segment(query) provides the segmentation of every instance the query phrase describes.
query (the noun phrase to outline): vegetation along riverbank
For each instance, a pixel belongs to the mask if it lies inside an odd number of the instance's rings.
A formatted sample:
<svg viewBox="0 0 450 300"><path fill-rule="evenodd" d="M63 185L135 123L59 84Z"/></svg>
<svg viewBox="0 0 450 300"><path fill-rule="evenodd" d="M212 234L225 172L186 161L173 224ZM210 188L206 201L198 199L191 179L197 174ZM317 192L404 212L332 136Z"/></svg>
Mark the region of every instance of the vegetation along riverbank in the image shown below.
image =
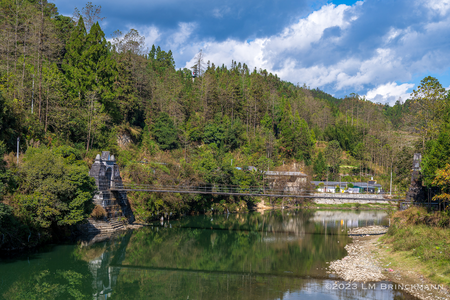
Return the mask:
<svg viewBox="0 0 450 300"><path fill-rule="evenodd" d="M346 246L348 255L342 259L331 263L329 268L331 272L348 281L363 282L370 282L389 281L403 288L420 299L450 299L450 257L449 253L450 245L449 218L447 214L438 212L428 213L425 209L413 207L405 211L394 213L391 218L391 226L387 229L371 227L366 228L362 227L349 231L349 235L353 237L353 242Z"/></svg>

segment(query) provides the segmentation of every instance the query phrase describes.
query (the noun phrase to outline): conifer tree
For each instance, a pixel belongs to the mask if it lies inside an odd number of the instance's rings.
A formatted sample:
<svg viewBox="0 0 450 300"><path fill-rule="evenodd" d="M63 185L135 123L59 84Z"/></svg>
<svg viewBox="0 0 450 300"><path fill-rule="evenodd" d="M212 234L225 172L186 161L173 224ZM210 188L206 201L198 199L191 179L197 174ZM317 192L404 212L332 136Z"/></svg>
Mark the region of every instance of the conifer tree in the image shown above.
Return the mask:
<svg viewBox="0 0 450 300"><path fill-rule="evenodd" d="M298 111L295 120L295 130L294 128L295 141L293 141L294 148L295 150L296 158L300 160L304 160L308 164L310 163L313 147L314 145L309 127L307 123L304 119L299 116Z"/></svg>
<svg viewBox="0 0 450 300"><path fill-rule="evenodd" d="M322 180L325 178L327 165L326 162L325 158L322 152L323 151L320 151L313 165L314 179L317 180Z"/></svg>
<svg viewBox="0 0 450 300"><path fill-rule="evenodd" d="M106 41L104 33L97 22L92 27L86 39L86 48L83 54L83 58L86 64L86 68L88 72L89 84L89 89L97 92L100 96L100 100L108 112L112 115L114 115L118 113L115 107L113 89L113 81L116 74L116 64L111 56L109 43Z"/></svg>
<svg viewBox="0 0 450 300"><path fill-rule="evenodd" d="M87 86L89 85L88 75L86 71L84 56L84 52L86 48L86 31L82 17L80 17L76 27L72 32L66 46L66 52L62 66L65 73L66 79L67 92L70 99L78 99L77 106L81 106Z"/></svg>

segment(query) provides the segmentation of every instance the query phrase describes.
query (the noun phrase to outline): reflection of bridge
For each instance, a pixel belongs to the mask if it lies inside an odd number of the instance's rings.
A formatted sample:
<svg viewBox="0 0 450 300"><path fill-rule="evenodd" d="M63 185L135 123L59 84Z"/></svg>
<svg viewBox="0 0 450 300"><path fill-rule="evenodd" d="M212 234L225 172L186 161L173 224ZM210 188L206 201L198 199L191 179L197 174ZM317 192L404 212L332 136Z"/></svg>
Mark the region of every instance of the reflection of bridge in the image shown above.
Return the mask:
<svg viewBox="0 0 450 300"><path fill-rule="evenodd" d="M141 185L123 183L123 185L119 187L111 187L110 191L117 192L148 192L169 193L192 194L207 194L216 195L239 196L264 197L274 197L278 198L283 197L289 198L330 199L357 200L390 201L399 201L377 197L373 197L377 195L359 195L359 197L347 195L343 196L338 196L341 194L332 194L328 195L312 193L308 193L301 187L296 188L290 187L288 190L283 188L280 189L268 187L258 187L252 186L248 187L244 187L228 185L220 185L186 186L182 185L174 186Z"/></svg>

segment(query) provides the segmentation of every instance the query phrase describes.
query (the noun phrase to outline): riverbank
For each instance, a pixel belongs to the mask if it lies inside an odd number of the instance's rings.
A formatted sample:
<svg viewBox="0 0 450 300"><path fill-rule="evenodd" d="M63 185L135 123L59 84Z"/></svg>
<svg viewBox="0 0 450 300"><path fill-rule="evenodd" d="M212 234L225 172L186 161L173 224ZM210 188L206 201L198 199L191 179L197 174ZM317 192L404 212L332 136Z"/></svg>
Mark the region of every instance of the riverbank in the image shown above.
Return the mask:
<svg viewBox="0 0 450 300"><path fill-rule="evenodd" d="M391 242L383 236L386 231L380 226L373 226L366 228L362 227L349 231L349 236L353 237L353 242L345 246L348 255L342 259L330 263L329 272L335 274L346 281L355 282L370 282L389 281L398 288L406 291L419 299L450 299L449 286L446 280L437 280L436 276L448 277L448 274L438 274L436 269L430 269L434 272L434 276L431 276L429 265L423 263L412 257L407 253L393 251Z"/></svg>
<svg viewBox="0 0 450 300"><path fill-rule="evenodd" d="M377 202L379 203L369 203L365 204L355 203L330 204L307 203L304 208L315 209L336 209L343 210L341 209L363 210L383 210L396 209L398 204L390 202L383 203Z"/></svg>

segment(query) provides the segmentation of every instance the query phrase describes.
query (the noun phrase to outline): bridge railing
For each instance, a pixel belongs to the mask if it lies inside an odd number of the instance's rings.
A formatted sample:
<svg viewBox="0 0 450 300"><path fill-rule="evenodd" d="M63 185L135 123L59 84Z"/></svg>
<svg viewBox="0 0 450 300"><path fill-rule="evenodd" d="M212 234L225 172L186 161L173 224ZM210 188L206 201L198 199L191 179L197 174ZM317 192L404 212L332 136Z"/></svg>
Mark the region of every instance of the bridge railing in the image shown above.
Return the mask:
<svg viewBox="0 0 450 300"><path fill-rule="evenodd" d="M247 186L245 187L233 185L219 185L209 184L192 186L194 185L147 185L141 184L123 183L123 186L114 188L111 190L124 191L141 191L154 192L177 193L217 194L231 195L266 196L270 196L289 197L289 196L305 198L326 198L356 200L387 200L398 201L395 199L390 199L379 194L328 194L311 192L300 186L293 186L278 188L263 186ZM376 195L380 197L373 197Z"/></svg>

